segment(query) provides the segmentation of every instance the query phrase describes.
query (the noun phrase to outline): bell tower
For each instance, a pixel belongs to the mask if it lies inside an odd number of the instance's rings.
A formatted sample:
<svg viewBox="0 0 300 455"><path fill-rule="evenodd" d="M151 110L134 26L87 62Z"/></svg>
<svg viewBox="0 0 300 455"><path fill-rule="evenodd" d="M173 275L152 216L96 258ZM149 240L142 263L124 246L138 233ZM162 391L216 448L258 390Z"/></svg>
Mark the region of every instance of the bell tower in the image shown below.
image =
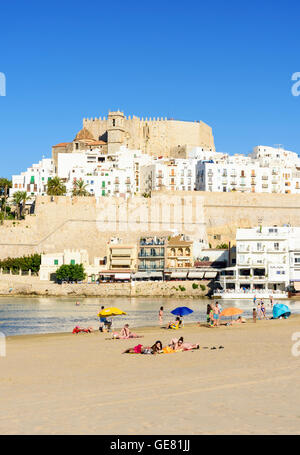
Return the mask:
<svg viewBox="0 0 300 455"><path fill-rule="evenodd" d="M124 119L124 113L119 111L108 112L107 138L108 148L108 154L112 154L116 153L119 149L122 144L123 146L125 136Z"/></svg>

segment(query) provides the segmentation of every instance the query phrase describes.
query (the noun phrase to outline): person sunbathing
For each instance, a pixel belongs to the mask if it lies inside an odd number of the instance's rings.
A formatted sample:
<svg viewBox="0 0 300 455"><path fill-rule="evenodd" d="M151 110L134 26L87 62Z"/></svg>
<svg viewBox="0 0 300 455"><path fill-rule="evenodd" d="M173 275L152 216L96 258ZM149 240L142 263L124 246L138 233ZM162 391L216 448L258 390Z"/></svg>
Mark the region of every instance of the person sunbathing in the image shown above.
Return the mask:
<svg viewBox="0 0 300 455"><path fill-rule="evenodd" d="M183 336L178 339L174 338L171 340L171 344L169 346L175 351L184 351L188 350L199 349L199 344L195 344L187 342L184 342Z"/></svg>
<svg viewBox="0 0 300 455"><path fill-rule="evenodd" d="M129 324L125 324L123 328L121 329L120 333L118 332L113 332L112 338L115 339L124 339L135 338L139 338L140 336L134 333L129 330Z"/></svg>
<svg viewBox="0 0 300 455"><path fill-rule="evenodd" d="M140 344L132 348L130 348L124 351L123 354L125 353L140 354L157 354L161 352L162 350L162 345L161 341L156 341L153 346L144 346Z"/></svg>
<svg viewBox="0 0 300 455"><path fill-rule="evenodd" d="M246 323L246 319L241 317L240 315L236 320L233 320L225 324L228 326L233 325L239 323Z"/></svg>
<svg viewBox="0 0 300 455"><path fill-rule="evenodd" d="M76 334L82 332L86 333L90 333L94 330L93 329L92 327L84 328L77 326L73 329L73 334L76 333Z"/></svg>

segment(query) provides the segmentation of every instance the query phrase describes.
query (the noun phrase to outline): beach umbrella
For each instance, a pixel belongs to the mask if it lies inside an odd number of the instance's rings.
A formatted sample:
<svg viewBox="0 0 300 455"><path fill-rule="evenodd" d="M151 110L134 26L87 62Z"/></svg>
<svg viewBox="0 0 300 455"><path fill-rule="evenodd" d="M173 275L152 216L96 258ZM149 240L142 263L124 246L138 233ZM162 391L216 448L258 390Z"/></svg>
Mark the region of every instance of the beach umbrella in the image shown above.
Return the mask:
<svg viewBox="0 0 300 455"><path fill-rule="evenodd" d="M109 317L121 315L125 315L128 314L119 309L115 307L108 307L99 312L98 315L100 317Z"/></svg>
<svg viewBox="0 0 300 455"><path fill-rule="evenodd" d="M243 310L233 307L228 307L230 308L225 308L225 309L221 311L220 316L231 317L231 320L233 316L242 314L243 312Z"/></svg>
<svg viewBox="0 0 300 455"><path fill-rule="evenodd" d="M273 307L273 318L276 319L280 317L280 316L289 317L291 313L291 312L288 306L284 304L275 304Z"/></svg>
<svg viewBox="0 0 300 455"><path fill-rule="evenodd" d="M173 314L177 316L178 316L182 317L190 314L194 311L187 307L178 307L171 311L172 315Z"/></svg>

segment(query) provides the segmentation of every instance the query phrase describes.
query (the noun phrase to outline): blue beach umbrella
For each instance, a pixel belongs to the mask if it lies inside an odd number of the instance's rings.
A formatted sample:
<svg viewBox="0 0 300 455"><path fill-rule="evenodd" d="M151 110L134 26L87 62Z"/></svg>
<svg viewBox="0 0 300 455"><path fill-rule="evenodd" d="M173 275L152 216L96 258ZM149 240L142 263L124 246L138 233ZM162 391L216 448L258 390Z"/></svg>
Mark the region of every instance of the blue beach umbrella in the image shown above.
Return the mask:
<svg viewBox="0 0 300 455"><path fill-rule="evenodd" d="M182 317L190 314L194 311L187 307L178 307L171 311L172 315L173 314L177 316L178 316Z"/></svg>
<svg viewBox="0 0 300 455"><path fill-rule="evenodd" d="M273 307L273 318L276 319L280 317L281 316L289 317L291 313L291 312L288 306L284 304L275 304Z"/></svg>

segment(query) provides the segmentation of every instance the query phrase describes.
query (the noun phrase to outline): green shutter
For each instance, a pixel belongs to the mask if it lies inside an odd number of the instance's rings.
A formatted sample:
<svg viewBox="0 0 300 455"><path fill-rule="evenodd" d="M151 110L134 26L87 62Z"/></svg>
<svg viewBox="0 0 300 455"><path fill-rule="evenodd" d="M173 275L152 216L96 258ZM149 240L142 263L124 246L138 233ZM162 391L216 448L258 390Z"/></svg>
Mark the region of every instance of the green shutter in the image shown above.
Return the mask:
<svg viewBox="0 0 300 455"><path fill-rule="evenodd" d="M102 181L102 187L105 187L105 181Z"/></svg>
<svg viewBox="0 0 300 455"><path fill-rule="evenodd" d="M105 196L105 190L102 190L102 196Z"/></svg>
<svg viewBox="0 0 300 455"><path fill-rule="evenodd" d="M56 259L54 259L54 265L58 265L58 260Z"/></svg>
<svg viewBox="0 0 300 455"><path fill-rule="evenodd" d="M73 258L70 263L71 265L75 265L75 260Z"/></svg>
<svg viewBox="0 0 300 455"><path fill-rule="evenodd" d="M30 181L31 184L34 184L35 183L34 176L31 176Z"/></svg>

